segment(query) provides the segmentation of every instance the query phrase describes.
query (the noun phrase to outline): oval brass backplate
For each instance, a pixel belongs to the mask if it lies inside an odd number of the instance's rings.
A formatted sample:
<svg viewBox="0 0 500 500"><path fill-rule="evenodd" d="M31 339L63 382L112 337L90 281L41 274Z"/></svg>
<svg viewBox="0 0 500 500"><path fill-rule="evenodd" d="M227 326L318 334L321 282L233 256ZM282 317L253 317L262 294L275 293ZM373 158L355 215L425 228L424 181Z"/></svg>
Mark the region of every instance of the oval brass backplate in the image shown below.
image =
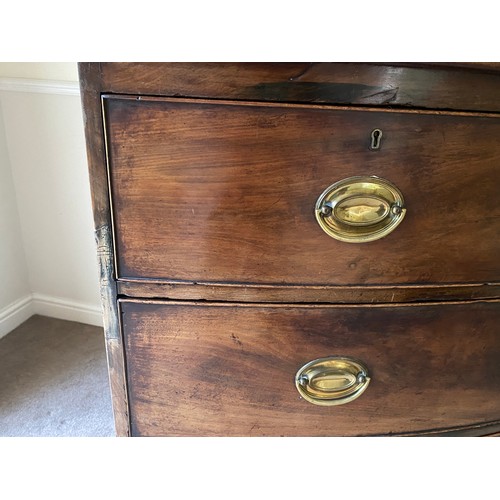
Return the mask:
<svg viewBox="0 0 500 500"><path fill-rule="evenodd" d="M357 176L344 179L328 187L317 200L315 211L316 218L321 228L330 236L341 241L355 243L369 242L382 238L394 230L402 221L406 213L403 196L399 189L387 180L373 176Z"/></svg>
<svg viewBox="0 0 500 500"><path fill-rule="evenodd" d="M295 377L295 383L298 391L304 399L316 405L331 406L345 404L359 397L366 389L370 381L367 368L359 361L348 357L332 356L311 361L299 369Z"/></svg>

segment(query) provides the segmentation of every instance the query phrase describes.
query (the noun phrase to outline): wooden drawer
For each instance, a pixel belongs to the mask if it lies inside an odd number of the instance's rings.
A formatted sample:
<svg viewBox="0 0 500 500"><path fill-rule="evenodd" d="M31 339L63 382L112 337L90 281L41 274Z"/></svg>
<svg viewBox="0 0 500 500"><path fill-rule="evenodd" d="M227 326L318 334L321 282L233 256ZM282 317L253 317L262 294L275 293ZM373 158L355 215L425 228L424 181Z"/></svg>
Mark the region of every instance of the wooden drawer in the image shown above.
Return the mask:
<svg viewBox="0 0 500 500"><path fill-rule="evenodd" d="M355 109L324 106L247 103L106 96L104 104L118 278L215 283L242 283L295 285L391 285L461 283L490 283L500 280L498 244L500 237L500 150L498 146L500 119L479 114ZM388 236L368 243L352 244L335 240L323 232L315 218L315 201L328 186L347 177L376 175L393 183L403 193L407 214L401 224ZM384 131L379 151L370 150L370 136L375 127Z"/></svg>
<svg viewBox="0 0 500 500"><path fill-rule="evenodd" d="M500 301L439 304L383 306L290 305L190 303L172 303L157 301L120 300L124 340L132 436L226 435L296 436L379 435L430 432L446 429L481 427L499 419L500 360ZM364 393L355 400L340 406L318 406L301 398L293 382L296 372L309 361L333 355L352 357L365 362L371 381Z"/></svg>

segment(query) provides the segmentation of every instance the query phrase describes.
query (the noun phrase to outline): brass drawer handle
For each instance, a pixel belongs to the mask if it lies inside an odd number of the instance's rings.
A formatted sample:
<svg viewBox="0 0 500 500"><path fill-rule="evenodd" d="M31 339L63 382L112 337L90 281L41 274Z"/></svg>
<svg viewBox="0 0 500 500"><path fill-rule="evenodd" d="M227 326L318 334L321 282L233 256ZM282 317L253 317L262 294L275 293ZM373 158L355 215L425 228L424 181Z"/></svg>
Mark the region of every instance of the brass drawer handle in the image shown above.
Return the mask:
<svg viewBox="0 0 500 500"><path fill-rule="evenodd" d="M329 406L345 404L359 397L366 389L370 381L367 368L360 361L346 357L332 356L311 361L299 369L295 377L295 383L298 391L304 399L316 405Z"/></svg>
<svg viewBox="0 0 500 500"><path fill-rule="evenodd" d="M317 200L315 211L316 218L321 228L330 236L341 241L355 243L361 243L377 240L389 234L400 224L406 213L403 196L397 187L387 180L373 176L357 176L344 179L328 187Z"/></svg>

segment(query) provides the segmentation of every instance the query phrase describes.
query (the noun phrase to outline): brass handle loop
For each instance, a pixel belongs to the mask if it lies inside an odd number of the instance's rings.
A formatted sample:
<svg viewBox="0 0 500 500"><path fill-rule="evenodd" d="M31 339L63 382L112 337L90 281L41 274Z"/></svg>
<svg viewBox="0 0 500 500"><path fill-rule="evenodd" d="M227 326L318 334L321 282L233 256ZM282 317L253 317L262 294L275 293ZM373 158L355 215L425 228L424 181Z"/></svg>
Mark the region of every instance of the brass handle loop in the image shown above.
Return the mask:
<svg viewBox="0 0 500 500"><path fill-rule="evenodd" d="M337 182L326 189L317 200L315 211L316 218L321 228L331 237L341 241L353 243L362 243L377 240L391 233L402 221L406 213L403 196L397 187L387 180L374 176L355 176Z"/></svg>
<svg viewBox="0 0 500 500"><path fill-rule="evenodd" d="M295 377L295 382L297 390L304 399L316 405L331 406L344 404L352 401L360 396L366 389L370 381L368 370L362 362L348 357L333 356L314 360L299 369Z"/></svg>

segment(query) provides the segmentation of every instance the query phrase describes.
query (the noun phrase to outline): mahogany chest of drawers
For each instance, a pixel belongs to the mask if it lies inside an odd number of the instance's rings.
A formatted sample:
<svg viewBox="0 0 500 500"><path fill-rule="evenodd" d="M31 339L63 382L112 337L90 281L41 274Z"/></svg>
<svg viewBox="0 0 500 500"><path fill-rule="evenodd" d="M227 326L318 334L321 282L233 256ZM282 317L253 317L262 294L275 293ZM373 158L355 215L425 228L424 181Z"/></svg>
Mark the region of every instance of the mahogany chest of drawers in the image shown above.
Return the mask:
<svg viewBox="0 0 500 500"><path fill-rule="evenodd" d="M136 436L346 436L379 435L485 435L500 431L500 70L499 64L221 63L83 63L79 64L109 367L117 434Z"/></svg>

